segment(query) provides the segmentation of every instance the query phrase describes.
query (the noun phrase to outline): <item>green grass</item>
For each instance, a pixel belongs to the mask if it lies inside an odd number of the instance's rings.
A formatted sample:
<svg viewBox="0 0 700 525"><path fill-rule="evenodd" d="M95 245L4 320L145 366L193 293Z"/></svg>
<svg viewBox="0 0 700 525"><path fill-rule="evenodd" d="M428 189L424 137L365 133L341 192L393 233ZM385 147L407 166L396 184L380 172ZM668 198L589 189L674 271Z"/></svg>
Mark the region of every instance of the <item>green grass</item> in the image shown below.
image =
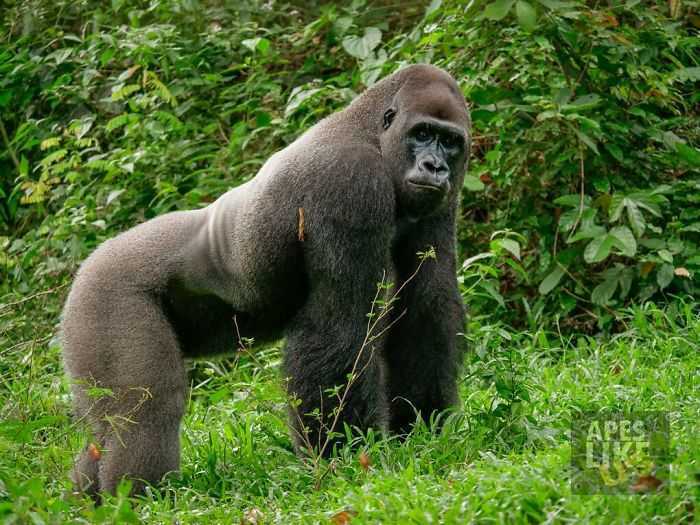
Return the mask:
<svg viewBox="0 0 700 525"><path fill-rule="evenodd" d="M53 339L60 301L48 294L24 303L0 309L0 518L10 523L91 523L114 522L182 523L238 523L257 509L263 514L263 523L333 523L333 515L346 510L353 523L689 523L700 516L695 506L700 498L700 320L693 306L679 302L663 311L650 304L627 312L625 332L602 341L587 337L567 338L551 333L515 333L481 319L472 319L470 329L471 349L463 374L461 411L446 418L441 434L419 426L404 442L374 434L355 438L357 447L344 449L318 473L292 453L285 421L285 402L278 370L280 347L259 348L254 359L244 356L193 363L190 368L192 389L182 433L182 471L142 498L132 499L119 494L97 509L88 499L71 495L67 474L74 455L86 439L85 429L70 423L68 386L61 369L60 350ZM568 476L570 453L568 434L572 417L586 411L660 410L670 413L673 459L670 488L662 494L607 496L572 496ZM357 458L363 450L372 462L366 470Z"/></svg>

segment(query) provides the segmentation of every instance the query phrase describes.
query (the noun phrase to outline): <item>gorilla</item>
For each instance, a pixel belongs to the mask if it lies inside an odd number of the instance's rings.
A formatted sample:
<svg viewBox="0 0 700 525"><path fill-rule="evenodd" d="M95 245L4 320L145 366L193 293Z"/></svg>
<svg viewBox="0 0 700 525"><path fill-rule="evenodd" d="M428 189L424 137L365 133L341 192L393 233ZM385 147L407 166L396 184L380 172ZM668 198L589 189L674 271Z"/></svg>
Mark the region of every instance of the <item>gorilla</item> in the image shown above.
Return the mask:
<svg viewBox="0 0 700 525"><path fill-rule="evenodd" d="M338 424L406 433L417 416L426 418L457 403L457 378L462 355L458 332L464 328L464 308L456 278L456 213L470 146L468 108L455 80L443 70L429 65L412 65L370 87L346 108L317 123L289 146L271 156L252 180L231 190L203 209L168 213L145 222L100 245L80 267L64 307L61 328L64 363L72 382L75 416L90 423L93 441L80 453L71 476L78 489L93 495L114 491L122 477L132 479L135 493L179 467L179 432L188 387L184 359L233 351L240 337L264 341L286 340L283 361L286 388L298 405L290 411L291 433L298 452L331 437L317 410L338 414ZM373 343L373 351L358 355L367 333L368 316L383 277L402 289L385 330ZM343 403L327 391L348 382L349 373L359 361L359 370ZM436 257L421 266L417 253L433 247Z"/></svg>

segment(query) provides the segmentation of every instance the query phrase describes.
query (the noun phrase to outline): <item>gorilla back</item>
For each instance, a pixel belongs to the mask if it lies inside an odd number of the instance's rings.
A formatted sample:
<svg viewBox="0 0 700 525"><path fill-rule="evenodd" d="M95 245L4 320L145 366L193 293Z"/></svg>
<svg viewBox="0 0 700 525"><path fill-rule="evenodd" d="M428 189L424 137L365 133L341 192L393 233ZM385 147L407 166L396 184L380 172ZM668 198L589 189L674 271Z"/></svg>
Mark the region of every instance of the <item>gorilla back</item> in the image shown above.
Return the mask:
<svg viewBox="0 0 700 525"><path fill-rule="evenodd" d="M457 402L456 381L460 359L456 336L463 326L463 307L455 276L455 214L469 149L469 115L455 81L444 70L419 64L401 70L367 90L347 108L318 123L288 147L272 156L252 180L228 192L204 209L166 214L140 225L102 244L81 266L66 302L62 323L64 360L73 385L76 416L88 419L101 454L95 455L87 446L77 460L72 477L81 491L113 491L123 477L133 478L135 491L179 467L179 432L187 386L183 358L234 350L237 335L263 340L285 337L284 368L289 393L301 402L289 424L296 447L319 446L326 438L327 425L309 414L320 406L330 415L338 401L322 392L347 382L347 375L358 360L361 371L340 410L340 423L405 432L418 415L424 418ZM438 260L427 263L402 291L397 316L369 353L360 353L376 288L385 273L398 286L407 281L418 265L417 252L434 246ZM111 390L109 395L95 400L87 393L95 386Z"/></svg>

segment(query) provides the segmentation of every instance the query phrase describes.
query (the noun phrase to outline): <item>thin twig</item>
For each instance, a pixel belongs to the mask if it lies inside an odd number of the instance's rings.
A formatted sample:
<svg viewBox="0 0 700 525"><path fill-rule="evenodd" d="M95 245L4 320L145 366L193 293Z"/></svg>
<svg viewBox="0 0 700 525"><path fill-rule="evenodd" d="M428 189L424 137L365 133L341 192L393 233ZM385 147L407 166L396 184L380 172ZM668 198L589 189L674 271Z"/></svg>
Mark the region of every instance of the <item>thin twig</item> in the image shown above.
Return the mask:
<svg viewBox="0 0 700 525"><path fill-rule="evenodd" d="M36 293L13 302L4 304L0 304L0 312L11 307L17 306L21 304L29 301L41 296L53 293L63 288L68 285L68 283L64 283L60 285L53 288Z"/></svg>

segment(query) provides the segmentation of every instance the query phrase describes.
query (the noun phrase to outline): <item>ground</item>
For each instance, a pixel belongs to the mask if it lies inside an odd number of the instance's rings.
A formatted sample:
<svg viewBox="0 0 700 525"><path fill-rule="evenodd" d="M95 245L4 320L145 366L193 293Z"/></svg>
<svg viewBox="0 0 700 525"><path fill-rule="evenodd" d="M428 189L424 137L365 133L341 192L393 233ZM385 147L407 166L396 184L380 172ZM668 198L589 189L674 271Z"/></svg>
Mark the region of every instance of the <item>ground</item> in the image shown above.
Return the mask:
<svg viewBox="0 0 700 525"><path fill-rule="evenodd" d="M101 522L188 523L542 523L692 523L700 493L700 387L700 322L693 306L680 303L662 310L650 304L628 311L622 333L604 340L580 336L570 338L542 331L515 333L484 319L470 320L470 349L463 374L461 410L448 417L439 435L419 426L405 441L373 435L354 437L356 447L340 450L334 460L316 465L293 454L286 428L284 399L279 372L280 344L217 360L192 363L190 369L192 389L182 433L182 472L138 500L120 494L96 509L88 499L71 495L67 473L73 457L87 437L82 424L70 421L68 384L63 374L55 330L62 289L0 310L4 340L0 372L0 517L10 523L90 523ZM671 421L671 484L659 493L640 494L624 489L623 495L572 495L569 475L570 459L569 427L582 411L600 412L657 410L668 413Z"/></svg>

